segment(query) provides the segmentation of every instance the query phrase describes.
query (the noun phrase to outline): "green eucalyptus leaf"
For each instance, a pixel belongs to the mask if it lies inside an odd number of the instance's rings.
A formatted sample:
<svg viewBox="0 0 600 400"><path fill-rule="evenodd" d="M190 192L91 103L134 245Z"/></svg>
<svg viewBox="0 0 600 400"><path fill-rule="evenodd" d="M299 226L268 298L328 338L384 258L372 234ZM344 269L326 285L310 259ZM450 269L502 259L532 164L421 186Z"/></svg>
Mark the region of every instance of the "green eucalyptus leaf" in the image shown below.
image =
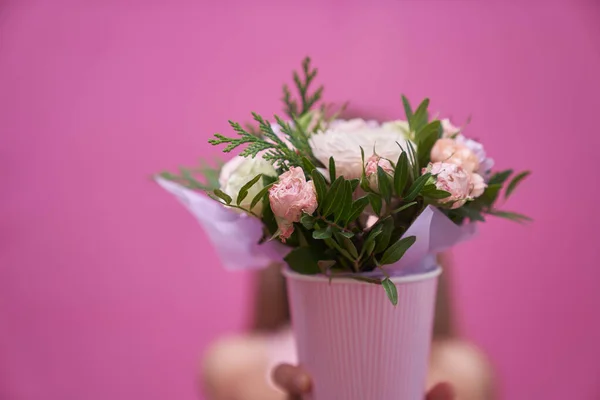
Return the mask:
<svg viewBox="0 0 600 400"><path fill-rule="evenodd" d="M394 228L394 222L393 217L389 216L381 221L382 227L382 232L376 240L376 245L374 249L374 255L385 251L389 244Z"/></svg>
<svg viewBox="0 0 600 400"><path fill-rule="evenodd" d="M358 259L358 252L353 242L348 238L343 235L339 232L336 232L334 235L337 242L341 244L349 253L354 259Z"/></svg>
<svg viewBox="0 0 600 400"><path fill-rule="evenodd" d="M303 213L301 219L300 218L300 223L307 229L313 229L315 223L315 219L313 216L306 213Z"/></svg>
<svg viewBox="0 0 600 400"><path fill-rule="evenodd" d="M395 214L405 210L414 205L418 204L418 203L414 201L406 204L405 204L398 208L392 211L392 214Z"/></svg>
<svg viewBox="0 0 600 400"><path fill-rule="evenodd" d="M404 199L405 202L410 202L416 199L421 192L427 182L432 175L429 173L425 173L417 178L411 186L408 191L407 195Z"/></svg>
<svg viewBox="0 0 600 400"><path fill-rule="evenodd" d="M408 152L410 156L410 163L412 167L412 175L415 180L419 177L420 173L420 169L418 164L416 152L412 143L409 139L407 142Z"/></svg>
<svg viewBox="0 0 600 400"><path fill-rule="evenodd" d="M381 258L378 262L382 265L392 264L400 260L406 251L414 244L416 240L416 236L411 236L399 239L386 250Z"/></svg>
<svg viewBox="0 0 600 400"><path fill-rule="evenodd" d="M403 95L401 96L404 110L405 111L406 119L409 120L412 118L413 114L412 108L411 108L409 100Z"/></svg>
<svg viewBox="0 0 600 400"><path fill-rule="evenodd" d="M335 223L346 220L350 213L352 208L352 183L349 181L345 181L343 191L344 191L339 210L335 216Z"/></svg>
<svg viewBox="0 0 600 400"><path fill-rule="evenodd" d="M227 194L223 192L223 191L219 189L215 189L213 192L216 196L225 201L225 203L229 205L232 202L232 198Z"/></svg>
<svg viewBox="0 0 600 400"><path fill-rule="evenodd" d="M331 238L332 234L332 229L330 225L329 224L326 228L315 230L313 231L312 236L315 239L326 239Z"/></svg>
<svg viewBox="0 0 600 400"><path fill-rule="evenodd" d="M325 179L321 173L317 169L313 169L311 173L313 183L314 183L316 194L317 192L317 200L320 208L322 207L325 200L326 195L327 191Z"/></svg>
<svg viewBox="0 0 600 400"><path fill-rule="evenodd" d="M492 175L488 183L488 185L501 184L503 184L509 177L513 172L513 170L512 169L508 169L494 174L495 175Z"/></svg>
<svg viewBox="0 0 600 400"><path fill-rule="evenodd" d="M340 208L342 206L341 201L344 195L345 189L345 179L341 176L334 180L324 200L322 215L326 217L337 212Z"/></svg>
<svg viewBox="0 0 600 400"><path fill-rule="evenodd" d="M330 182L334 182L336 178L336 169L335 162L333 157L330 157L329 160L329 166Z"/></svg>
<svg viewBox="0 0 600 400"><path fill-rule="evenodd" d="M489 184L482 195L478 198L476 200L478 204L483 204L487 206L492 206L497 199L499 195L502 188L502 183L496 183L494 184Z"/></svg>
<svg viewBox="0 0 600 400"><path fill-rule="evenodd" d="M456 213L462 217L466 217L467 218L471 221L478 221L485 222L485 219L483 215L480 210L471 207L469 203L467 203L467 204L463 206L453 210Z"/></svg>
<svg viewBox="0 0 600 400"><path fill-rule="evenodd" d="M429 99L425 98L421 103L415 111L411 118L409 120L409 125L412 132L417 132L423 128L427 123L429 118L427 109L429 105Z"/></svg>
<svg viewBox="0 0 600 400"><path fill-rule="evenodd" d="M368 196L364 196L359 198L353 202L351 210L346 221L348 223L349 223L357 219L361 215L365 208L369 203L369 198Z"/></svg>
<svg viewBox="0 0 600 400"><path fill-rule="evenodd" d="M242 187L239 192L237 197L236 204L239 206L242 201L247 197L249 189L261 179L262 175L263 174L258 174L258 175L244 185Z"/></svg>
<svg viewBox="0 0 600 400"><path fill-rule="evenodd" d="M531 218L522 214L517 213L513 212L496 210L490 210L489 214L502 218L508 219L515 222L522 223L534 221Z"/></svg>
<svg viewBox="0 0 600 400"><path fill-rule="evenodd" d="M263 187L255 196L252 201L250 206L250 210L253 210L256 205L261 201L268 192L271 187L272 187L273 183Z"/></svg>
<svg viewBox="0 0 600 400"><path fill-rule="evenodd" d="M415 140L417 147L417 153L418 165L423 168L427 166L430 160L431 151L436 141L441 137L443 129L439 120L437 120L430 123L425 126L415 134Z"/></svg>
<svg viewBox="0 0 600 400"><path fill-rule="evenodd" d="M313 247L297 247L289 252L284 259L290 268L294 271L303 274L311 275L320 273L320 269L318 264L321 259L321 254Z"/></svg>
<svg viewBox="0 0 600 400"><path fill-rule="evenodd" d="M380 196L374 193L370 193L367 195L372 208L375 213L379 216L381 213L382 204L382 200Z"/></svg>
<svg viewBox="0 0 600 400"><path fill-rule="evenodd" d="M443 199L448 197L452 194L451 193L446 191L437 189L437 187L433 184L426 184L421 193L426 197L433 199Z"/></svg>
<svg viewBox="0 0 600 400"><path fill-rule="evenodd" d="M394 188L397 196L402 197L404 193L404 189L406 188L409 176L409 171L410 167L407 154L404 150L400 155L396 164L394 175Z"/></svg>
<svg viewBox="0 0 600 400"><path fill-rule="evenodd" d="M347 238L352 238L354 235L354 233L350 231L344 231L346 230L337 232L339 234Z"/></svg>
<svg viewBox="0 0 600 400"><path fill-rule="evenodd" d="M505 194L505 198L508 198L516 188L519 183L530 174L530 171L523 171L515 176L510 182L507 187Z"/></svg>
<svg viewBox="0 0 600 400"><path fill-rule="evenodd" d="M377 168L377 172L378 186L379 192L388 204L391 200L392 194L392 189L391 185L390 176L384 171L382 167L378 165Z"/></svg>
<svg viewBox="0 0 600 400"><path fill-rule="evenodd" d="M385 290L386 294L393 305L396 306L398 302L398 294L397 289L395 285L389 278L385 278L381 283Z"/></svg>
<svg viewBox="0 0 600 400"><path fill-rule="evenodd" d="M306 171L312 171L316 168L312 161L306 157L302 157L303 164L305 172Z"/></svg>
<svg viewBox="0 0 600 400"><path fill-rule="evenodd" d="M336 250L350 261L354 262L355 260L350 254L350 253L339 245L334 239L330 238L325 238L324 240L327 245L332 248Z"/></svg>
<svg viewBox="0 0 600 400"><path fill-rule="evenodd" d="M358 275L354 275L350 277L352 279L363 282L367 283L376 284L380 285L382 282L380 278L376 278L366 277Z"/></svg>

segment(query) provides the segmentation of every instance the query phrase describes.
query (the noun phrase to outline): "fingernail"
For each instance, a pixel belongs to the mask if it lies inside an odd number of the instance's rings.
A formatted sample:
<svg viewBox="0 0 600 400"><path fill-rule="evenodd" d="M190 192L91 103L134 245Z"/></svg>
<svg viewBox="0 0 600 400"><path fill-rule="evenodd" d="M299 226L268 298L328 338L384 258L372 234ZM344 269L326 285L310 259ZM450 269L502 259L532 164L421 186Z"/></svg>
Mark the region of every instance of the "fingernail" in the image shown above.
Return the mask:
<svg viewBox="0 0 600 400"><path fill-rule="evenodd" d="M310 390L310 383L311 385L310 378L305 374L300 374L294 378L294 384L298 391L302 392L306 392Z"/></svg>

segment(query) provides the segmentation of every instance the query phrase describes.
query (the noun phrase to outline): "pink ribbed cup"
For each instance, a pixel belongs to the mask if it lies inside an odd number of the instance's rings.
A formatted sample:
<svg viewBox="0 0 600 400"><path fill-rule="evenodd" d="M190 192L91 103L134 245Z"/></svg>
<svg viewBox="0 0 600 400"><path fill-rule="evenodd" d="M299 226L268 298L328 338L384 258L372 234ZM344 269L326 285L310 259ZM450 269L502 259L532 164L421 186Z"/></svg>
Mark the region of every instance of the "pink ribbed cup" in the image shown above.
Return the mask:
<svg viewBox="0 0 600 400"><path fill-rule="evenodd" d="M289 270L284 271L287 281L293 328L297 343L299 362L313 377L313 394L305 399L322 400L423 400L431 339L437 282L441 269L422 274L392 278L398 289L398 305L394 307L388 299L382 286L344 278L333 279L330 284L327 277L301 275Z"/></svg>

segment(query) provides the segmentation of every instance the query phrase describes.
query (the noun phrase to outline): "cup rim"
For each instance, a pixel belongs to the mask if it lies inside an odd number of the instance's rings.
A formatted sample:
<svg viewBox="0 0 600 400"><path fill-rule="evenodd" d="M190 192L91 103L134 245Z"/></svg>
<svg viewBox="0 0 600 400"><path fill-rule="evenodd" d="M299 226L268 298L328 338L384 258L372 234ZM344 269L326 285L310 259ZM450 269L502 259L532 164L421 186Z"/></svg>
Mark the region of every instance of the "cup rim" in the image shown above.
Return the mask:
<svg viewBox="0 0 600 400"><path fill-rule="evenodd" d="M438 264L435 269L431 271L403 276L395 277L390 277L391 281L396 284L412 283L415 282L429 280L437 277L442 273L442 269ZM329 283L330 278L321 274L311 275L300 274L292 270L287 266L283 268L282 274L288 279L303 281L307 281L325 283ZM347 277L335 277L331 280L331 284L337 283L352 284L370 284L372 283L357 280Z"/></svg>

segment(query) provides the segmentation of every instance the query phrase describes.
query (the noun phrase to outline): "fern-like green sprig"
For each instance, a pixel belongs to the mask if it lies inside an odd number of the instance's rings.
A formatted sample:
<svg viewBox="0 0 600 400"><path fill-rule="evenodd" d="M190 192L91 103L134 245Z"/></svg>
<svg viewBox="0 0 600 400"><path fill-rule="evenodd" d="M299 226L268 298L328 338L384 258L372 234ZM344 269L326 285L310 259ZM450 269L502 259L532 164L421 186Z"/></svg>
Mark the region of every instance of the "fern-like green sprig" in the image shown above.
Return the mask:
<svg viewBox="0 0 600 400"><path fill-rule="evenodd" d="M254 157L261 152L266 151L263 155L264 159L285 170L289 169L290 166L302 166L302 159L294 150L290 149L284 141L275 134L269 122L257 113L252 113L254 119L259 125L259 130L263 133L260 137L247 131L238 123L233 121L228 121L233 130L241 137L237 138L230 138L218 133L214 134L215 138L208 140L210 144L215 145L228 144L222 151L227 153L243 145L248 145L239 155L243 157Z"/></svg>
<svg viewBox="0 0 600 400"><path fill-rule="evenodd" d="M318 69L311 67L311 61L309 57L306 57L302 63L302 77L298 72L294 71L293 76L294 83L300 97L299 101L293 98L288 85L284 85L283 90L283 96L282 100L285 105L285 111L288 116L292 120L308 113L315 104L321 99L324 87L320 86L312 93L309 92L310 87L317 75Z"/></svg>

